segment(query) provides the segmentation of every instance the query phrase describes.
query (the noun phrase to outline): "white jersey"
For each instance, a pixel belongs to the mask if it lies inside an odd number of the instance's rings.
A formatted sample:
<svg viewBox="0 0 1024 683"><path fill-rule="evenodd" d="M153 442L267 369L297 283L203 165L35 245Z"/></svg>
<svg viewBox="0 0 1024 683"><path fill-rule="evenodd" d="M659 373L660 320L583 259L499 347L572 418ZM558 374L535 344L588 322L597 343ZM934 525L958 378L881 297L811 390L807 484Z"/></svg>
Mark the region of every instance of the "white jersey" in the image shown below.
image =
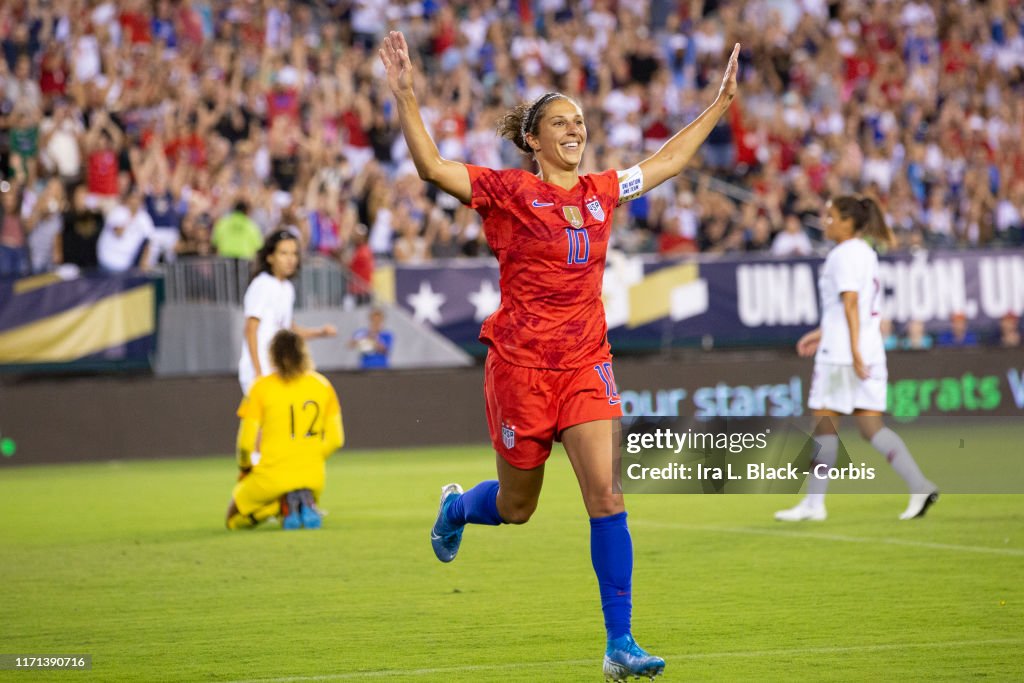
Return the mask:
<svg viewBox="0 0 1024 683"><path fill-rule="evenodd" d="M884 344L880 330L880 314L881 294L877 254L862 238L851 238L841 243L830 251L819 275L819 289L821 301L821 326L822 336L815 359L817 363L851 365L853 361L850 345L849 329L842 300L841 293L849 291L856 292L858 296L859 326L859 351L865 366L885 364Z"/></svg>
<svg viewBox="0 0 1024 683"><path fill-rule="evenodd" d="M247 289L244 298L244 317L260 319L257 334L257 351L263 375L272 373L269 353L269 349L272 338L280 329L291 329L295 296L294 285L288 280L281 280L264 271L255 277ZM245 394L256 377L247 342L243 337L241 355L239 363L239 379Z"/></svg>

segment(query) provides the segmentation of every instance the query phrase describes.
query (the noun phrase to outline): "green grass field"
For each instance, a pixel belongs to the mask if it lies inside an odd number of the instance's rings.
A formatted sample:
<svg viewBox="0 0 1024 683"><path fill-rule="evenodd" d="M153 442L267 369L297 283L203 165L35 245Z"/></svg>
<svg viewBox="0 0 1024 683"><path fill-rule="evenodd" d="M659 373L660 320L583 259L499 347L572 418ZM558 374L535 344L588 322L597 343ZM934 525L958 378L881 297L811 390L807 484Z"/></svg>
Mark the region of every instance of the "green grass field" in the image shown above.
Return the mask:
<svg viewBox="0 0 1024 683"><path fill-rule="evenodd" d="M468 528L459 558L449 566L436 562L427 541L441 485L455 479L466 485L494 476L493 457L485 447L389 452L343 452L331 460L323 503L329 514L321 531L284 532L275 526L231 534L222 529L222 517L235 476L231 458L10 468L0 473L0 496L5 514L0 526L0 653L94 655L91 672L0 672L1 680L185 680L309 681L384 678L397 681L599 681L604 629L589 554L589 531L574 478L564 456L552 457L539 510L526 527ZM636 553L634 631L643 646L668 659L665 680L1021 680L1024 672L1024 496L945 496L922 521L898 522L904 495L831 496L828 522L784 526L772 521L772 512L795 503L794 496L717 496L637 495L627 500Z"/></svg>

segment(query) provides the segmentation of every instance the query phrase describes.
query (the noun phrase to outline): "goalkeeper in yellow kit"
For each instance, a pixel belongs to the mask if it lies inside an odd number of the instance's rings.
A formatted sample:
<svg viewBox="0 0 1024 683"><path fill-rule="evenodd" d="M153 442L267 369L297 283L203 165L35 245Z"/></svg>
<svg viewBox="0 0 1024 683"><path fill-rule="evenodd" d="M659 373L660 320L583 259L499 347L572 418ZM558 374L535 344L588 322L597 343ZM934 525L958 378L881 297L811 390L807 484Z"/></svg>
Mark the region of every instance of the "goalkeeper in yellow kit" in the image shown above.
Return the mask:
<svg viewBox="0 0 1024 683"><path fill-rule="evenodd" d="M320 528L321 516L316 504L324 487L326 459L344 444L344 435L340 407L335 390L324 376L314 371L303 338L290 330L281 330L272 338L270 356L275 373L258 378L241 404L237 413L241 420L237 438L237 456L240 473L227 513L226 525L230 529L249 528L272 516L281 514L283 529ZM250 458L258 439L262 456L258 464L253 467Z"/></svg>

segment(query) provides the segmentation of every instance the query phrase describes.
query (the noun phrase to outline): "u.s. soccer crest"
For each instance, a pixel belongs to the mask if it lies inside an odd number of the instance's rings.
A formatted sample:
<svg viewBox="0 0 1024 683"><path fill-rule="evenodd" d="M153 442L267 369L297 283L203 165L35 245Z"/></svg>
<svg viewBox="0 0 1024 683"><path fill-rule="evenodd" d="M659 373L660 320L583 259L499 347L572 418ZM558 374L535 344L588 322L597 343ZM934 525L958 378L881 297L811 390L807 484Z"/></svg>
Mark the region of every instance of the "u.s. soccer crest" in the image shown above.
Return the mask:
<svg viewBox="0 0 1024 683"><path fill-rule="evenodd" d="M587 208L595 219L602 222L605 220L605 213L598 199L595 198L587 202L586 206Z"/></svg>
<svg viewBox="0 0 1024 683"><path fill-rule="evenodd" d="M563 206L563 213L567 221L575 228L580 229L584 224L584 219L582 213L578 207L574 206Z"/></svg>
<svg viewBox="0 0 1024 683"><path fill-rule="evenodd" d="M504 424L502 424L502 439L506 448L511 449L515 447L515 428Z"/></svg>

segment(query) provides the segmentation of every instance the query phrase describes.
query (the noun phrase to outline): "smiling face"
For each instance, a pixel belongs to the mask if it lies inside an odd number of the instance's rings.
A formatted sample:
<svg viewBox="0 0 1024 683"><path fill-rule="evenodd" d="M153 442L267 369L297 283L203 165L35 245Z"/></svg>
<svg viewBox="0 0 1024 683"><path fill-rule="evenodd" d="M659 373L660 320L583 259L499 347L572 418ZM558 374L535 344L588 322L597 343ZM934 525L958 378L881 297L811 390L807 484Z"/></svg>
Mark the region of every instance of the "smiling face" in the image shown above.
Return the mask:
<svg viewBox="0 0 1024 683"><path fill-rule="evenodd" d="M551 165L560 170L574 170L579 166L587 140L587 133L581 109L573 101L563 98L557 98L546 105L541 115L536 134L527 134L526 141L534 150L539 163Z"/></svg>

